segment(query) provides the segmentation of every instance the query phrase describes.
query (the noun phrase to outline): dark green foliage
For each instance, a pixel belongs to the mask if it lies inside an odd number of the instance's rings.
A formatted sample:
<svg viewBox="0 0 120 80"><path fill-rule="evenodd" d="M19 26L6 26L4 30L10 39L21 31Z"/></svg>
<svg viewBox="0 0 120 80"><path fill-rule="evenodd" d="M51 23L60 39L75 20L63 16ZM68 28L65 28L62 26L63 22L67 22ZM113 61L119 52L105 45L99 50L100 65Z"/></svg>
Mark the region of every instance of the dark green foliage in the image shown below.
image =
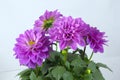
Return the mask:
<svg viewBox="0 0 120 80"><path fill-rule="evenodd" d="M100 63L96 63L92 61L89 61L89 60L86 54L84 58L83 57L82 59L80 54L70 53L66 55L62 54L59 52L53 51L52 53L51 51L50 57L47 59L45 61L41 67L37 67L34 69L27 69L23 71L18 74L20 76L21 80L105 80L99 68L100 67L106 68L110 70L111 71L113 71L104 64Z"/></svg>
<svg viewBox="0 0 120 80"><path fill-rule="evenodd" d="M106 65L102 63L98 63L96 64L98 68L99 67L105 68L111 71L112 73L112 70Z"/></svg>

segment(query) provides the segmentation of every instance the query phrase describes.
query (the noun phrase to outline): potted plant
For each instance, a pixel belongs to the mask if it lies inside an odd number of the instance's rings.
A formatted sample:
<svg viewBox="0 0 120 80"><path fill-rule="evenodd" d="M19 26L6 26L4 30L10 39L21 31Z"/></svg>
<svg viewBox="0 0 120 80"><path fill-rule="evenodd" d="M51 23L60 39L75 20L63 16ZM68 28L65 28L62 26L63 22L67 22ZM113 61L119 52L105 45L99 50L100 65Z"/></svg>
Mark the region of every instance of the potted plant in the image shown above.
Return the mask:
<svg viewBox="0 0 120 80"><path fill-rule="evenodd" d="M16 58L19 60L20 64L29 67L25 70L24 70L18 74L21 80L105 80L100 70L100 67L106 68L111 71L113 71L104 64L94 62L92 59L93 54L99 52L103 54L104 50L103 46L106 45L107 40L104 38L106 38L105 33L100 31L95 27L93 27L86 23L80 18L74 18L70 16L67 17L62 15L61 13L56 10L54 11L49 11L45 10L47 11L42 15L35 21L34 26L31 30L26 30L24 34L20 34L18 38L15 40L17 41L14 48ZM87 56L86 50L89 46L92 49L91 56Z"/></svg>

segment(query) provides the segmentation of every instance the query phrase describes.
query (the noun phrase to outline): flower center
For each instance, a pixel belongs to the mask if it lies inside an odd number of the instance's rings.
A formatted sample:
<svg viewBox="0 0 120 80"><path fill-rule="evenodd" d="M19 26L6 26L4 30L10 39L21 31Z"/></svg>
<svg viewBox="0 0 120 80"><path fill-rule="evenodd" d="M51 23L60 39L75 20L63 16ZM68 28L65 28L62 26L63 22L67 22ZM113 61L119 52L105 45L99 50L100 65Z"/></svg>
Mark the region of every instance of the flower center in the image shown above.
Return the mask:
<svg viewBox="0 0 120 80"><path fill-rule="evenodd" d="M72 34L70 33L65 33L64 38L67 40L71 40L72 38Z"/></svg>
<svg viewBox="0 0 120 80"><path fill-rule="evenodd" d="M35 44L35 42L31 40L32 41L30 41L27 43L31 46Z"/></svg>
<svg viewBox="0 0 120 80"><path fill-rule="evenodd" d="M52 18L49 19L44 21L44 23L43 28L46 29L50 28L52 25L54 21L54 19Z"/></svg>

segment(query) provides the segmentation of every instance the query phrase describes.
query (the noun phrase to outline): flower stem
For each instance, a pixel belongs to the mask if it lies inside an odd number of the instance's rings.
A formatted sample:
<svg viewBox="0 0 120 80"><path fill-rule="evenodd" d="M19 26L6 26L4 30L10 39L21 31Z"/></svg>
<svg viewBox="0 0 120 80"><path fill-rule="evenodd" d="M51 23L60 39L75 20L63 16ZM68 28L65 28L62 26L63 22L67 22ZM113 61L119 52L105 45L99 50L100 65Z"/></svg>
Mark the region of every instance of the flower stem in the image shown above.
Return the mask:
<svg viewBox="0 0 120 80"><path fill-rule="evenodd" d="M84 47L83 56L85 55L86 47L87 46Z"/></svg>
<svg viewBox="0 0 120 80"><path fill-rule="evenodd" d="M56 41L56 52L58 50L57 43Z"/></svg>
<svg viewBox="0 0 120 80"><path fill-rule="evenodd" d="M85 46L83 51L81 55L82 59L84 60L86 48L86 46Z"/></svg>
<svg viewBox="0 0 120 80"><path fill-rule="evenodd" d="M78 51L79 51L78 47L75 51L74 50L72 54L74 54Z"/></svg>
<svg viewBox="0 0 120 80"><path fill-rule="evenodd" d="M89 62L91 60L93 56L93 51L89 59Z"/></svg>
<svg viewBox="0 0 120 80"><path fill-rule="evenodd" d="M87 44L86 37L84 37L85 45L82 55L83 60L84 60L86 48Z"/></svg>
<svg viewBox="0 0 120 80"><path fill-rule="evenodd" d="M61 51L61 54L63 55L63 59L65 63L66 62L68 55L68 48L69 50L68 46L67 48Z"/></svg>
<svg viewBox="0 0 120 80"><path fill-rule="evenodd" d="M36 76L38 76L38 67L36 65L35 72Z"/></svg>

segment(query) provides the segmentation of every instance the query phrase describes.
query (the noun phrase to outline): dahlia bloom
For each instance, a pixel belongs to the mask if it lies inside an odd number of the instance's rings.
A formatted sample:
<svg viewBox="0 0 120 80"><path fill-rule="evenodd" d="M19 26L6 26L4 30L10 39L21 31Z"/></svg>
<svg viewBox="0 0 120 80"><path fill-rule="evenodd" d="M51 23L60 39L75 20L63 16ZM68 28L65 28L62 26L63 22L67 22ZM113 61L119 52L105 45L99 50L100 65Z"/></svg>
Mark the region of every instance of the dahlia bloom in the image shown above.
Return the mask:
<svg viewBox="0 0 120 80"><path fill-rule="evenodd" d="M87 38L88 33L89 35L90 25L85 23L81 18L76 18L75 20L75 24L78 25L78 31L79 33L78 34L80 35L80 39L79 44L81 46L86 46L88 44L86 40Z"/></svg>
<svg viewBox="0 0 120 80"><path fill-rule="evenodd" d="M23 65L28 66L30 68L35 68L37 66L41 66L43 61L45 61L43 60L49 57L49 53L50 47L49 37L45 36L46 35L42 32L35 32L35 31L31 29L32 30L26 30L24 34L20 34L19 38L16 39L17 43L15 45L14 49L16 58L19 59L20 64Z"/></svg>
<svg viewBox="0 0 120 80"><path fill-rule="evenodd" d="M49 29L55 26L54 25L54 24L56 21L57 20L63 15L61 14L56 10L54 11L49 11L45 10L47 11L42 15L40 16L38 20L35 21L34 28L36 28L34 29L39 28L39 30L43 30L49 32Z"/></svg>
<svg viewBox="0 0 120 80"><path fill-rule="evenodd" d="M100 52L101 53L105 52L104 51L103 45L107 45L105 43L108 41L105 39L103 39L107 36L104 36L105 32L101 32L95 27L90 27L89 34L88 35L87 42L89 43L90 47L91 48L92 48L94 53Z"/></svg>
<svg viewBox="0 0 120 80"><path fill-rule="evenodd" d="M50 36L53 41L58 41L60 46L61 51L62 50L68 47L72 48L72 49L76 50L77 46L77 44L79 44L83 46L84 46L85 42L83 36L84 36L83 34L82 36L83 32L88 32L84 30L86 30L86 27L84 26L86 26L84 22L79 18L77 19L73 19L70 15L69 17L65 17L61 18L62 19L57 22L56 21L56 25L52 31L50 31ZM84 33L85 34L87 33Z"/></svg>

